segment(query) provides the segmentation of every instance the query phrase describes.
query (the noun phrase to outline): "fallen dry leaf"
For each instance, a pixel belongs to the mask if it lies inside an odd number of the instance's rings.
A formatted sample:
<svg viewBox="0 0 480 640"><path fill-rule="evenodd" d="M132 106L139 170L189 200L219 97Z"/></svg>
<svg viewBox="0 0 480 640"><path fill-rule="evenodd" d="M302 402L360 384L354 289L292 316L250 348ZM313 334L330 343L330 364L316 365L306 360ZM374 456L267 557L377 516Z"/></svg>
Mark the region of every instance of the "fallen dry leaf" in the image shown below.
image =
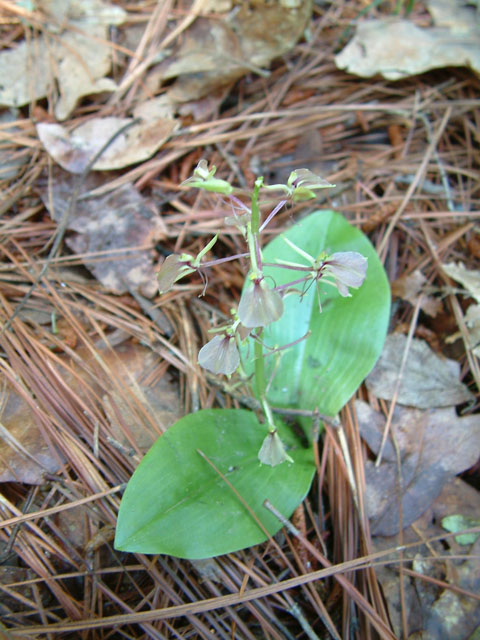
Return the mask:
<svg viewBox="0 0 480 640"><path fill-rule="evenodd" d="M64 120L69 116L82 96L103 92L110 92L116 90L116 84L109 78L105 77L110 71L112 50L108 40L108 26L121 24L126 18L126 12L119 7L99 0L64 0L61 4L44 1L39 3L39 10L44 5L46 13L50 15L51 21L45 23L46 28L41 35L0 53L0 75L2 82L0 89L0 106L21 106L48 96L56 95L54 112L57 120Z"/></svg>
<svg viewBox="0 0 480 640"><path fill-rule="evenodd" d="M159 217L154 210L132 185L125 185L107 194L97 197L79 199L67 222L67 228L77 234L67 238L67 244L75 253L86 254L82 259L85 265L98 280L109 290L118 294L124 293L132 289L141 293L147 297L152 297L158 290L153 263L153 247L161 236L163 228ZM59 223L69 206L75 178L69 174L58 170L49 187L44 190L42 196L52 218ZM87 191L99 185L100 179L97 174L90 174L82 187ZM103 255L99 258L88 255L96 252L112 252L110 257Z"/></svg>
<svg viewBox="0 0 480 640"><path fill-rule="evenodd" d="M451 263L442 265L444 272L451 278L459 282L465 287L467 294L475 299L478 304L471 304L468 308L464 318L466 326L469 330L469 340L472 347L473 354L480 358L480 270L469 270L461 263ZM449 341L453 341L458 337L460 337L460 333L450 337Z"/></svg>
<svg viewBox="0 0 480 640"><path fill-rule="evenodd" d="M111 439L114 446L121 446L129 450L136 449L146 451L158 437L179 418L181 413L178 384L166 373L159 375L159 367L162 363L162 358L154 351L136 342L128 341L111 348L103 344L94 354L89 350L82 348L76 350L77 359L70 362L70 369L61 367L62 376L67 382L70 389L81 398L96 395L101 397L101 407L110 426L107 437ZM95 380L90 372L100 372ZM79 358L83 366L77 365Z"/></svg>
<svg viewBox="0 0 480 640"><path fill-rule="evenodd" d="M108 145L92 168L96 170L115 170L148 159L160 148L178 126L173 116L173 110L168 99L164 95L145 102L136 107L131 118L104 117L90 118L70 133L62 125L49 123L38 123L37 133L43 145L51 157L63 168L72 173L81 174L98 151L112 139L115 133L127 125L131 125ZM138 124L133 122L139 118Z"/></svg>
<svg viewBox="0 0 480 640"><path fill-rule="evenodd" d="M410 274L402 276L393 282L391 286L393 295L409 302L415 307L421 295L420 307L428 316L435 317L442 307L442 301L421 293L427 282L425 277L419 269Z"/></svg>
<svg viewBox="0 0 480 640"><path fill-rule="evenodd" d="M77 360L68 359L69 367L55 365L65 383L72 393L82 398L101 395L103 410L111 427L109 435L115 442L130 448L134 445L144 451L172 424L181 416L178 386L167 374L159 375L157 371L162 359L153 351L137 343L128 342L111 349L100 349L96 355L84 348L76 350ZM0 423L0 482L13 482L29 484L42 484L46 473L53 474L61 469L63 458L49 444L37 422L35 415L26 399L1 376L0 404L2 408ZM86 530L78 527L79 510L72 522L70 516L59 517L58 523L62 522L62 527L73 527L76 532L68 537L80 548L85 542ZM98 363L101 359L104 372L109 370L110 374L97 379L93 378L90 372L98 370ZM116 385L112 384L113 379L123 386L121 395Z"/></svg>
<svg viewBox="0 0 480 640"><path fill-rule="evenodd" d="M112 437L124 446L130 447L133 441L142 452L148 450L155 440L170 426L180 418L180 405L178 385L169 379L168 375L150 380L151 374L160 362L159 356L148 348L132 343L126 343L112 351L102 353L102 358L109 368L115 371L126 392L120 396L117 391L103 395L103 406L112 429ZM139 409L143 410L149 419L139 419ZM151 429L154 423L156 430Z"/></svg>
<svg viewBox="0 0 480 640"><path fill-rule="evenodd" d="M232 84L246 73L253 72L264 74L272 60L287 53L303 35L312 11L312 0L297 0L293 2L275 0L275 2L237 3L233 11L221 17L217 14L214 18L200 17L181 36L171 55L150 71L147 84L152 87L176 78L167 95L179 103L200 99Z"/></svg>
<svg viewBox="0 0 480 640"><path fill-rule="evenodd" d="M82 549L88 541L88 528L90 512L88 506L78 505L73 509L61 511L52 518L55 524L72 546L76 549Z"/></svg>
<svg viewBox="0 0 480 640"><path fill-rule="evenodd" d="M437 68L453 66L467 66L480 73L480 22L478 13L475 8L459 0L430 0L428 7L436 26L431 28L420 28L410 21L396 18L388 18L380 20L366 20L358 24L355 36L335 58L337 67L362 77L369 77L379 74L390 80L396 80Z"/></svg>
<svg viewBox="0 0 480 640"><path fill-rule="evenodd" d="M15 595L32 600L33 596L33 587L28 582L31 577L31 568L8 565L6 565L0 565L0 588L4 586L9 589L2 589L2 608L5 616L7 610L16 611L28 610L26 605L19 605L19 600ZM4 640L14 640L12 635L6 635L6 631L4 626L0 624L0 637ZM17 586L11 588L11 585L17 582Z"/></svg>
<svg viewBox="0 0 480 640"><path fill-rule="evenodd" d="M42 484L45 474L54 474L62 467L62 461L58 453L51 448L43 436L42 430L28 401L11 386L2 375L0 379L0 403L1 407L0 426L0 482L13 482L29 484Z"/></svg>
<svg viewBox="0 0 480 640"><path fill-rule="evenodd" d="M449 263L442 265L444 272L450 277L463 285L468 293L472 297L480 304L480 270L473 270L467 269L463 263Z"/></svg>
<svg viewBox="0 0 480 640"><path fill-rule="evenodd" d="M373 535L393 535L419 518L440 493L444 484L457 474L473 466L480 455L480 416L476 415L459 418L453 407L426 411L396 406L390 430L399 448L401 459L401 479L398 470L397 461L391 441L387 442L382 462L377 468L372 461L366 461L366 505ZM386 420L365 402L357 401L356 405L360 434L374 453L378 454Z"/></svg>
<svg viewBox="0 0 480 640"><path fill-rule="evenodd" d="M474 304L469 306L464 318L466 326L469 330L469 339L472 346L472 352L475 356L480 357L480 304Z"/></svg>
<svg viewBox="0 0 480 640"><path fill-rule="evenodd" d="M459 363L439 356L432 351L426 342L414 338L411 343L397 398L399 404L422 408L445 407L470 402L474 399L474 395L459 381L460 369ZM392 334L387 337L384 348L379 360L366 380L367 388L378 397L389 400L393 398L407 341L407 336L400 334Z"/></svg>
<svg viewBox="0 0 480 640"><path fill-rule="evenodd" d="M465 554L465 548L458 545L452 536L442 541L430 542L428 546L423 544L403 550L403 557L408 561L403 565L417 573L418 577L404 575L404 603L401 596L398 565L394 564L376 568L376 573L382 588L396 637L402 637L402 611L406 616L410 640L444 640L468 640L480 622L480 602L457 594L449 589L444 589L422 579L422 575L434 580L440 580L478 594L480 587L480 568L478 560L480 549L480 538L470 549L470 557L464 560L454 558L459 554ZM445 484L441 493L415 525L404 530L402 536L402 543L420 542L444 534L440 524L443 518L453 513L463 512L473 518L480 512L480 493L457 477ZM397 538L379 537L372 538L374 552L393 548L399 544Z"/></svg>

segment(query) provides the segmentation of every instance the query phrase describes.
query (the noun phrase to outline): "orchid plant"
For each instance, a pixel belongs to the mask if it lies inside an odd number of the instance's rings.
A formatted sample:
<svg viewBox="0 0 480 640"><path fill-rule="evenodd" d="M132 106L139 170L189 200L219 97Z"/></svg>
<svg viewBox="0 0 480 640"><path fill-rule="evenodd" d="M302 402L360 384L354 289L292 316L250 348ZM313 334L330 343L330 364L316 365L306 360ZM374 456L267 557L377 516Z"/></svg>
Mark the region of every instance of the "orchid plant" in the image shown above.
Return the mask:
<svg viewBox="0 0 480 640"><path fill-rule="evenodd" d="M261 463L273 466L292 459L286 452L278 435L272 412L266 397L266 382L264 368L264 350L261 334L265 327L280 319L284 310L283 293L302 295L301 287L322 280L336 287L341 296L350 297L349 287L359 288L366 277L367 259L356 251L338 252L330 256L324 253L316 257L311 256L289 240L284 240L304 260L304 264L277 259L276 267L297 271L300 277L279 287L268 281L264 274L260 235L267 225L289 200L294 202L315 198L315 190L334 186L306 169L299 169L290 174L287 184L264 185L262 176L256 179L249 209L233 194L234 190L228 182L215 178L216 166L209 169L205 160L201 160L191 177L183 184L228 196L234 212L233 221L242 231L247 243L250 268L234 319L202 347L198 355L198 364L215 374L233 375L240 365L239 343L251 334L254 340L256 392L261 403L268 432L259 451L258 457ZM159 287L161 293L171 288L176 281L189 274L219 263L223 260L213 260L202 265L202 259L219 238L217 234L195 258L186 254L168 256L159 274ZM286 196L273 210L262 225L260 217L259 194L262 187L267 190L282 191ZM235 210L241 210L241 216L236 215Z"/></svg>
<svg viewBox="0 0 480 640"><path fill-rule="evenodd" d="M373 365L380 352L386 332L389 307L388 282L374 250L364 235L332 211L314 213L263 248L260 235L278 212L287 204L314 198L317 190L334 186L305 168L292 171L286 184L265 185L262 177L256 178L249 205L242 202L231 183L215 177L216 169L202 159L185 185L220 194L227 201L233 215L226 217L226 225L235 225L245 238L246 253L213 260L206 259L219 237L213 237L196 257L186 253L168 255L158 274L160 294L170 290L180 279L198 272L207 290L206 269L229 260L248 258L249 268L237 308L228 323L212 329L214 336L198 352L198 364L215 375L237 376L245 384L249 382L261 408L261 415L237 409L202 410L181 419L162 436L144 458L127 486L120 510L115 546L123 550L170 554L190 558L211 556L245 547L265 539L265 531L274 532L282 525L262 508L265 497L281 508L287 517L307 493L314 473L312 447L302 448L278 416L278 404L333 415L343 406ZM266 192L279 192L279 202L262 221L260 195ZM239 504L238 491L263 524L259 526ZM170 496L158 495L154 487L161 477ZM199 526L198 537L192 538L192 526ZM317 391L323 389L328 400L319 399ZM289 382L292 370L300 374ZM335 328L343 338L339 342Z"/></svg>

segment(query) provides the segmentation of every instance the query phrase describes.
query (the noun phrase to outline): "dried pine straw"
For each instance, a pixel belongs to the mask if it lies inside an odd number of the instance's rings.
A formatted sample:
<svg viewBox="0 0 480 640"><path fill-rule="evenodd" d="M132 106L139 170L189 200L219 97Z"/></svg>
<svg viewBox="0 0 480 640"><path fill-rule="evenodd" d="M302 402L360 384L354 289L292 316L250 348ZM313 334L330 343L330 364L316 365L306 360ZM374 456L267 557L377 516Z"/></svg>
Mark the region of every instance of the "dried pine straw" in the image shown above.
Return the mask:
<svg viewBox="0 0 480 640"><path fill-rule="evenodd" d="M8 638L272 638L394 638L373 565L393 560L384 553L374 555L363 500L365 447L360 439L352 404L342 411L340 429L327 424L317 450L317 475L310 494L293 518L296 530L288 529L263 545L200 564L170 558L119 553L112 548L113 535L122 489L143 455L126 414L155 439L162 431L133 385L125 386L129 364L118 357L119 346L139 343L157 355L145 375L148 385L163 379L178 380L182 414L212 406L239 407L239 399L211 383L195 362L211 322L219 323L238 297L242 282L241 264L226 263L211 270L206 298L197 298L203 284L195 277L181 283L174 291L150 301L134 293L112 296L82 268L82 257L63 250L52 258L47 274L11 327L0 336L2 377L28 404L60 471L47 474L39 487L13 482L2 484L0 538L3 568L11 567L12 580L1 579L0 612ZM197 253L229 211L217 198L178 187L202 156L218 166L219 175L247 187L259 171L270 183L285 178L293 168L307 166L338 186L323 193L314 207L334 208L367 232L378 250L392 281L421 267L433 288L448 285L439 264L459 259L471 267L480 250L475 222L480 211L478 133L480 129L479 80L466 70L437 71L395 83L351 77L336 69L332 60L341 36L365 4L359 1L327 3L315 12L310 41L299 43L289 55L275 63L269 77L250 76L236 84L225 111L207 122L187 122L153 159L110 176L97 192L106 192L132 182L159 203L164 227L163 249ZM39 198L35 186L51 165L25 109L16 124L16 133L0 124L0 139L27 162L17 181L2 180L0 293L2 324L13 314L43 266L56 230ZM122 72L121 90L107 104L78 108L69 125L114 108L124 112L145 90L142 79L171 16L180 17L180 32L195 18L180 2L124 4L145 28L144 37ZM470 351L461 298L448 291L442 317L454 316L466 348L457 350L464 380L478 389L480 378L477 360ZM276 233L313 207L308 203L289 208L272 221L267 235ZM390 328L417 326L412 306L398 300ZM15 9L1 25L5 43L22 36L21 9ZM219 253L243 252L241 238L233 232L220 238ZM41 313L57 317L57 332L37 319ZM89 261L102 261L112 253L89 255ZM120 426L121 437L112 431L112 413ZM444 330L431 324L432 336ZM402 579L401 553L396 553ZM10 445L22 452L21 442ZM358 395L370 400L363 388Z"/></svg>

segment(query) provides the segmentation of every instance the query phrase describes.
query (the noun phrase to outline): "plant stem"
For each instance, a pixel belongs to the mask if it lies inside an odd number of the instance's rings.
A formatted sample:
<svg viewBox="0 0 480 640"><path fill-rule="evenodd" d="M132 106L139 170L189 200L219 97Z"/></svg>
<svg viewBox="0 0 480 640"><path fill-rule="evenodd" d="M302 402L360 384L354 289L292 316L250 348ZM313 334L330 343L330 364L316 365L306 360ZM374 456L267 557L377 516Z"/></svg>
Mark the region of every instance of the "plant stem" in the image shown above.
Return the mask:
<svg viewBox="0 0 480 640"><path fill-rule="evenodd" d="M259 230L260 226L260 210L258 202L260 188L262 187L263 183L263 177L258 177L255 182L251 200L251 229L254 236L258 237Z"/></svg>
<svg viewBox="0 0 480 640"><path fill-rule="evenodd" d="M264 413L267 420L269 432L273 432L277 430L274 423L272 411L270 406L267 401L265 396L261 397L261 402Z"/></svg>
<svg viewBox="0 0 480 640"><path fill-rule="evenodd" d="M261 334L259 334L258 339L254 343L255 372L255 382L257 390L257 398L263 398L266 390L265 369L264 364L263 350L263 346L260 340Z"/></svg>
<svg viewBox="0 0 480 640"><path fill-rule="evenodd" d="M251 219L247 231L247 239L250 256L251 268L251 277L255 279L261 276L261 270L258 263L259 245L260 211L258 201L260 189L263 183L263 178L259 177L255 182L254 189L251 198Z"/></svg>
<svg viewBox="0 0 480 640"><path fill-rule="evenodd" d="M263 177L258 177L255 182L251 200L251 217L249 239L249 246L252 269L257 277L259 269L257 258L257 251L260 223L260 210L258 202L260 189L263 184ZM258 338L254 344L255 370L255 378L257 390L257 394L259 398L263 398L265 393L266 386L264 361L263 354L263 346ZM259 337L260 338L262 330L260 329Z"/></svg>
<svg viewBox="0 0 480 640"><path fill-rule="evenodd" d="M257 277L261 277L261 264L259 236L260 236L260 209L258 201L260 189L263 184L263 177L258 177L255 182L251 200L251 216L250 227L248 231L248 243L250 254L252 273ZM275 430L271 411L265 397L266 390L265 367L264 361L263 346L260 339L263 328L259 327L257 331L258 338L254 344L255 370L255 379L257 394L261 401L262 406L268 425L270 432Z"/></svg>

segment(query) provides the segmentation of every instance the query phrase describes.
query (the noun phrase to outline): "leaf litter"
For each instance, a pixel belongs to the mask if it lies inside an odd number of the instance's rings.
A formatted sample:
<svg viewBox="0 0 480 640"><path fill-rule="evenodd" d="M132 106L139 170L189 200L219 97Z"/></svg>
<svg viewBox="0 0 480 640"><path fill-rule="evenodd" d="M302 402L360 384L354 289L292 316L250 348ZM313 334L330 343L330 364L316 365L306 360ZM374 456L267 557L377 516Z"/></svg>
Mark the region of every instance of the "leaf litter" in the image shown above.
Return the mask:
<svg viewBox="0 0 480 640"><path fill-rule="evenodd" d="M480 456L480 418L474 415L461 418L457 416L454 407L424 411L397 405L394 411L390 432L396 443L395 448L389 440L383 452L382 463L377 467L373 461L366 461L366 507L371 523L372 535L392 536L419 518L441 492L443 485L453 477L473 466ZM357 401L356 408L361 436L374 454L378 455L386 421L365 402Z"/></svg>
<svg viewBox="0 0 480 640"><path fill-rule="evenodd" d="M45 122L37 124L38 137L49 154L63 169L75 174L81 174L96 155L108 142L118 132L128 124L132 125L115 139L103 152L93 166L92 170L116 170L143 161L151 157L170 137L179 125L174 119L172 106L164 95L142 103L135 108L131 118L107 117L90 118L69 133L62 125Z"/></svg>
<svg viewBox="0 0 480 640"><path fill-rule="evenodd" d="M75 185L74 177L58 170L47 188L43 190L43 198L53 220L59 223L67 215L67 228L75 233L67 238L67 245L76 253L81 255L83 263L107 289L117 294L122 294L132 289L152 298L157 289L153 258L153 246L163 235L163 226L154 205L148 202L132 184L126 184L118 190L96 197L84 197L77 201L73 215L68 215L72 191ZM87 192L103 182L98 175L90 174L83 186ZM109 252L111 257L107 258Z"/></svg>
<svg viewBox="0 0 480 640"><path fill-rule="evenodd" d="M434 334L435 352L416 339L409 352L390 428L398 440L404 495L400 500L397 452L389 440L379 469L364 458L350 407L340 416L355 466L349 475L337 432L323 435L318 487L304 504L309 518L303 534L337 566L374 550L387 550L386 567L358 569L350 580L366 597L363 607L347 587L327 579L320 587L330 612L342 590L343 628L359 637L371 636L372 605L388 631L391 620L395 635L467 639L478 625L478 610L469 593L478 591L478 542L461 547L458 527L450 538L441 525L446 517L461 516L468 525L479 519L478 491L456 476L475 482L478 441L474 389L476 355L472 316L478 301L459 276L466 293L444 285L438 266L462 262L470 273L475 270L472 219L478 216L477 116L471 97L480 89L475 75L453 69L420 79L408 78L421 54L416 40L411 61L405 53L392 71L405 78L401 84L350 78L332 64L345 24L362 23L363 2L335 8L302 1L161 3L154 6L41 1L30 12L18 3L10 26L1 25L5 45L0 55L5 82L0 102L13 107L2 124L3 204L0 283L4 320L23 298L79 178L100 146L121 125L141 119L109 146L81 187L61 253L53 257L46 276L10 331L0 337L5 356L26 392L17 423L38 428L34 446L7 421L5 426L34 458L47 442L58 469L31 465L18 446L17 481L2 482L0 544L26 571L1 575L0 586L10 596L5 621L14 633L45 634L52 623L80 620L85 634L91 621L112 628L111 616L144 607L162 607L219 597L219 584L227 594L265 584L265 575L278 576L291 565L287 533L278 549L260 547L217 560L216 588L200 567L199 575L171 558L159 558L156 566L116 554L109 541L119 502L119 487L129 477L151 439L184 411L239 401L234 391L214 390L195 372L198 332L205 340L211 304L227 313L238 290L238 275L228 264L213 275L211 299L190 302L199 289L195 280L162 297L155 292L156 249L197 253L205 236L219 229L219 207L207 195L195 200L177 188L202 156L216 164L223 178L231 170L249 184L258 173L275 176L297 166L314 166L340 188L324 196L329 204L366 229L381 255L388 237L386 262L397 296L392 326L407 324L420 304L417 336ZM252 632L292 638L305 631L282 592L251 603L182 617L166 623L152 611L152 622L130 615L122 630L134 638L168 636L224 637L225 621L239 637L253 638ZM404 340L380 362L389 383L368 382L369 400L361 426L370 457L377 451L406 345ZM315 633L324 634L317 591L306 584L290 590ZM439 16L442 2L430 3L428 11L449 38L473 6L442 3L447 15ZM299 542L302 561L287 571L306 580L319 559ZM411 189L432 140L427 124L434 131L452 106L417 189ZM469 51L455 61L469 66L476 54L468 39L476 26L476 16L456 40ZM451 341L463 316L470 334L471 359L466 361L462 343ZM374 525L396 535L370 537L358 496L365 498ZM429 16L416 7L407 20L423 33L431 30ZM302 206L273 221L278 231L306 212ZM366 17L395 22L384 4ZM399 566L397 546L412 541L415 547L402 553L409 562ZM155 319L160 311L169 317L169 338ZM230 252L237 242L234 230L221 240ZM1 458L13 465L15 451L4 444ZM17 532L12 519L30 517ZM28 481L34 481L31 506L27 503ZM4 405L16 392L5 385ZM55 615L38 604L47 601L55 606ZM84 575L96 566L95 583ZM399 30L388 46L400 46ZM466 415L456 415L455 406L467 407ZM323 495L331 508L324 519ZM362 494L362 469L368 482ZM449 307L459 303L459 317Z"/></svg>
<svg viewBox="0 0 480 640"><path fill-rule="evenodd" d="M465 315L465 323L469 331L469 341L474 355L480 358L480 271L468 269L461 263L451 263L442 265L443 271L454 280L461 283L465 288L466 295L472 297L476 302L476 304L470 304L467 309ZM455 339L460 335L457 333L450 337L449 340Z"/></svg>
<svg viewBox="0 0 480 640"><path fill-rule="evenodd" d="M480 568L479 564L480 538L466 548L461 546L453 536L440 540L444 531L442 521L451 514L462 513L466 518L475 519L480 510L480 493L458 477L447 482L437 498L414 524L403 531L402 541L407 547L403 553L404 560L410 560L411 569L401 574L401 569L395 565L380 567L377 573L385 595L389 613L397 638L401 635L403 615L407 623L410 634L409 638L434 640L439 637L451 640L458 638L469 640L480 623L480 605L478 599L465 597L466 593L478 594L480 587ZM379 551L392 548L399 538L377 536L372 539L374 551ZM400 588L400 577L403 581L403 595ZM420 543L409 548L409 543Z"/></svg>
<svg viewBox="0 0 480 640"><path fill-rule="evenodd" d="M125 20L127 13L118 6L98 0L73 0L57 1L44 0L38 3L38 10L46 12L42 25L42 32L37 38L22 41L15 46L0 53L0 74L3 80L0 89L0 105L19 107L53 94L55 115L60 121L68 118L82 96L115 91L116 83L106 75L110 72L112 61L112 50L107 38L109 25L119 25ZM55 88L58 84L58 96Z"/></svg>
<svg viewBox="0 0 480 640"><path fill-rule="evenodd" d="M397 80L433 69L449 66L466 66L480 73L480 20L477 8L471 3L466 3L461 0L431 0L426 4L435 26L420 27L410 20L390 17L376 20L365 20L358 24L356 34L352 41L336 56L335 61L339 68L363 77L369 77L379 74L390 80Z"/></svg>
<svg viewBox="0 0 480 640"><path fill-rule="evenodd" d="M392 291L392 295L397 296L407 301L414 306L418 304L423 312L434 318L442 308L442 301L425 293L427 280L419 269L410 274L406 274L396 279L391 285Z"/></svg>
<svg viewBox="0 0 480 640"><path fill-rule="evenodd" d="M470 403L474 400L474 396L467 386L459 381L460 367L458 362L441 356L435 353L425 341L414 338L409 348L408 355L398 389L397 384L402 366L402 362L407 344L407 337L402 334L392 334L387 337L384 349L376 365L366 380L367 388L378 397L390 400L398 393L397 400L399 404L425 409L451 406L466 403Z"/></svg>

